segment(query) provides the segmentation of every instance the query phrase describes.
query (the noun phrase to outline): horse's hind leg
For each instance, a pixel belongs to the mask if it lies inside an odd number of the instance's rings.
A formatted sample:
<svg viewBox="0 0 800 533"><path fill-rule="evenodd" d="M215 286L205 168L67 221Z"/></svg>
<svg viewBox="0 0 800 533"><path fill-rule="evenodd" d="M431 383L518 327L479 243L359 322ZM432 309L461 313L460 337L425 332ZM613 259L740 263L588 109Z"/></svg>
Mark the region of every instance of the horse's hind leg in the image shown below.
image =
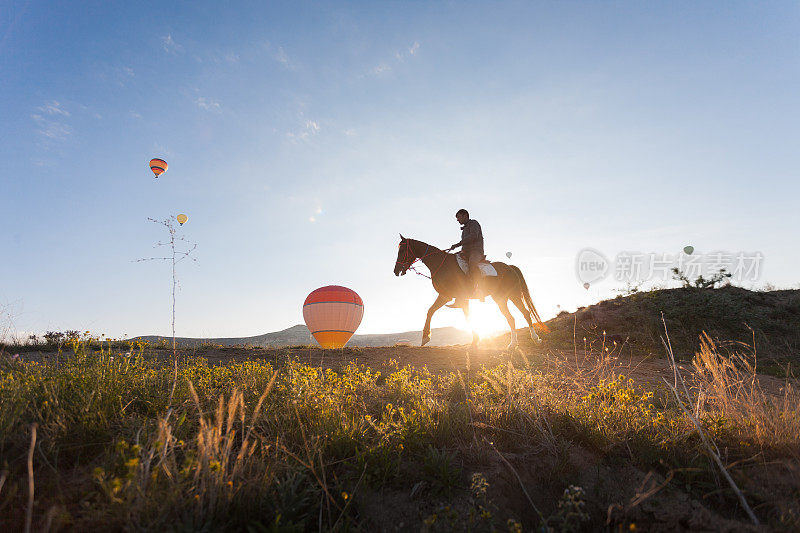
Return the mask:
<svg viewBox="0 0 800 533"><path fill-rule="evenodd" d="M512 303L516 306L525 318L528 324L529 329L532 340L536 342L541 342L540 338L536 332L533 326L533 322L531 317L531 313L526 307L522 300L519 296L511 297Z"/></svg>
<svg viewBox="0 0 800 533"><path fill-rule="evenodd" d="M508 344L507 349L513 349L517 347L518 343L516 331L515 326L515 320L508 308L508 304L507 300L497 299L496 303L501 312L506 319L509 325L511 333L511 337L509 345Z"/></svg>
<svg viewBox="0 0 800 533"><path fill-rule="evenodd" d="M423 346L430 341L430 333L431 321L433 314L447 302L451 299L440 294L439 294L437 298L428 311L426 320L424 328L422 333L421 346Z"/></svg>

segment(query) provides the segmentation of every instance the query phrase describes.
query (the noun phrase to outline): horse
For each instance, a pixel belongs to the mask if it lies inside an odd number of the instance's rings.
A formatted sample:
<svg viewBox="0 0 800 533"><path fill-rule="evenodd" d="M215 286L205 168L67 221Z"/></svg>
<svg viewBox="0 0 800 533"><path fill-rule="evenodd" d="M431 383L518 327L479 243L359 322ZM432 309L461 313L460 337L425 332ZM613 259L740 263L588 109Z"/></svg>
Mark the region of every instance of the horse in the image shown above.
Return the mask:
<svg viewBox="0 0 800 533"><path fill-rule="evenodd" d="M455 255L418 240L404 238L401 233L397 259L394 268L395 276L405 275L415 262L419 260L428 267L431 274L430 278L438 296L428 311L422 337L421 347L430 342L430 327L433 314L449 301L455 298L455 306L461 306L467 320L469 320L469 299L479 298L468 277L459 266ZM511 332L511 339L507 348L512 349L518 347L518 342L514 318L507 307L509 299L518 308L527 321L531 337L535 342L542 342L534 327L534 323L545 332L549 330L541 320L533 304L525 279L518 267L500 262L492 262L498 276L483 277L482 284L508 322ZM473 330L472 347L477 346L479 335Z"/></svg>

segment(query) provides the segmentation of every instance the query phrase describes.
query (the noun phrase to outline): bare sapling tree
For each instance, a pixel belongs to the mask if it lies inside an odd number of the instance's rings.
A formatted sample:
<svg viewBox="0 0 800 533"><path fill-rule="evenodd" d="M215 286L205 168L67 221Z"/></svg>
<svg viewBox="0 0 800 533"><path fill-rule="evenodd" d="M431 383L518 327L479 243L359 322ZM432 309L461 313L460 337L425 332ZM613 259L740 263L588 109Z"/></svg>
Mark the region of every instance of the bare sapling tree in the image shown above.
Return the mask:
<svg viewBox="0 0 800 533"><path fill-rule="evenodd" d="M168 230L169 236L169 240L165 242L158 241L155 246L165 246L170 249L171 254L165 257L152 257L139 259L135 262L162 260L171 262L172 278L172 352L176 375L177 377L177 359L175 325L176 309L176 292L179 282L176 272L176 265L187 258L196 262L196 258L190 257L197 247L197 244L189 241L184 237L176 235L177 229L173 223L178 221L175 216L171 216L163 220L158 220L148 217L148 220L154 223L162 225ZM175 385L173 382L173 394Z"/></svg>
<svg viewBox="0 0 800 533"><path fill-rule="evenodd" d="M692 287L699 288L709 288L713 289L720 285L721 287L724 281L732 277L732 273L728 272L725 268L721 268L717 273L715 273L708 278L704 278L702 274L698 276L695 280L691 280L683 271L676 267L671 268L673 275L673 279L682 282L684 288L688 288Z"/></svg>

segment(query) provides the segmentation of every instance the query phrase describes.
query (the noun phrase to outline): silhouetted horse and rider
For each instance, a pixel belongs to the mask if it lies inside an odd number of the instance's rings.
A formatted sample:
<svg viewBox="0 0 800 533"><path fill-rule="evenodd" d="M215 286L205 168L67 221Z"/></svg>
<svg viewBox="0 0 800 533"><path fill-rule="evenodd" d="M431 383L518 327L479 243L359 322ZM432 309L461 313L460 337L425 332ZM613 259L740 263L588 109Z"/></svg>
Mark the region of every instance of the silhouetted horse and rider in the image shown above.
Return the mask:
<svg viewBox="0 0 800 533"><path fill-rule="evenodd" d="M514 318L507 307L509 300L516 306L526 319L533 340L541 341L534 328L534 323L546 333L547 327L541 320L533 304L527 285L519 268L502 262L489 262L496 272L497 276L484 276L481 272L481 264L485 262L482 231L479 222L469 218L469 214L464 208L457 212L456 217L462 228L462 239L445 251L421 241L401 237L394 272L396 276L404 275L418 259L430 270L433 287L438 293L438 297L429 309L422 335L422 346L430 341L430 329L432 316L439 308L455 298L451 307L461 307L465 316L469 321L469 300L476 298L482 299L487 295L491 296L508 322L511 332L510 349L518 344ZM456 255L447 252L462 247L462 256L468 265L467 274L460 267ZM473 345L477 344L479 337L473 330Z"/></svg>

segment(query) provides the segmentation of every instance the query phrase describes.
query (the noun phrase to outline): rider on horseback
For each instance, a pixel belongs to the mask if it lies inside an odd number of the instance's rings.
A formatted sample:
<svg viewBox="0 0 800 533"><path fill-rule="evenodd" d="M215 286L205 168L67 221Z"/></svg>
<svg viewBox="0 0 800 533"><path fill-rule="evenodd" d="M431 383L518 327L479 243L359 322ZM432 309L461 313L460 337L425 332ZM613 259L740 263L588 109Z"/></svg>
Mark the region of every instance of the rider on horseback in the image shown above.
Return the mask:
<svg viewBox="0 0 800 533"><path fill-rule="evenodd" d="M478 293L481 288L480 286L481 276L478 265L485 258L484 251L484 242L480 224L475 220L469 218L469 212L465 209L460 209L456 214L456 218L462 229L462 236L461 241L451 246L447 251L451 251L458 247L462 247L462 254L468 263L469 279L473 292ZM458 302L452 306L457 306Z"/></svg>

